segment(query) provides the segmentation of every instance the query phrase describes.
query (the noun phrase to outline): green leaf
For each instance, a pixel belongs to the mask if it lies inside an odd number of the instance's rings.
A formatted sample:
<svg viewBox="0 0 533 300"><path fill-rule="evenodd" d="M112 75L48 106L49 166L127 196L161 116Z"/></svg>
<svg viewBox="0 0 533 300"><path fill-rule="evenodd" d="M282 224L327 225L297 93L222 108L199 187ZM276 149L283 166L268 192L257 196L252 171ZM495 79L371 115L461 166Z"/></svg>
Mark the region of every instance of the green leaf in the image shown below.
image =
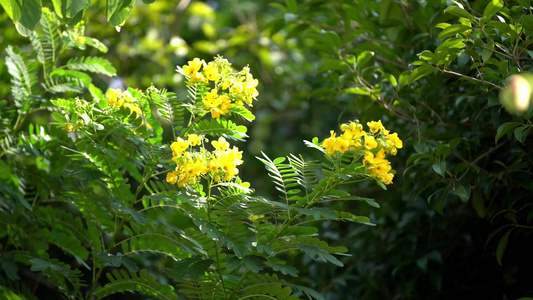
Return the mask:
<svg viewBox="0 0 533 300"><path fill-rule="evenodd" d="M42 5L40 0L23 0L21 7L21 16L19 21L22 26L29 30L33 30L38 22L40 21L42 12Z"/></svg>
<svg viewBox="0 0 533 300"><path fill-rule="evenodd" d="M466 31L472 29L470 28L472 27L461 24L455 24L448 27L441 31L438 37L439 40L441 40L454 36L459 33L463 33Z"/></svg>
<svg viewBox="0 0 533 300"><path fill-rule="evenodd" d="M273 262L274 261L269 260L268 263L272 268L275 271L280 272L285 275L289 275L293 277L298 277L298 270L294 267L288 265L284 265Z"/></svg>
<svg viewBox="0 0 533 300"><path fill-rule="evenodd" d="M522 124L518 122L507 122L505 123L504 123L498 127L497 132L495 138L495 143L497 143L499 139L514 129Z"/></svg>
<svg viewBox="0 0 533 300"><path fill-rule="evenodd" d="M503 6L503 1L501 0L490 0L490 1L485 8L483 15L483 18L488 19L489 19L497 13Z"/></svg>
<svg viewBox="0 0 533 300"><path fill-rule="evenodd" d="M65 68L72 70L87 71L101 74L109 76L116 76L116 70L107 59L98 57L82 57L78 58L73 58L68 61Z"/></svg>
<svg viewBox="0 0 533 300"><path fill-rule="evenodd" d="M472 204L476 212L480 218L485 218L486 215L485 204L483 200L483 196L481 191L475 190L473 194L472 200Z"/></svg>
<svg viewBox="0 0 533 300"><path fill-rule="evenodd" d="M20 280L20 278L18 274L18 267L16 263L10 259L0 256L0 265L2 269L10 280Z"/></svg>
<svg viewBox="0 0 533 300"><path fill-rule="evenodd" d="M321 249L316 246L312 245L305 245L302 244L298 245L300 250L308 255L315 260L320 260L324 262L329 262L340 267L344 267L343 263L334 256Z"/></svg>
<svg viewBox="0 0 533 300"><path fill-rule="evenodd" d="M443 11L446 13L448 13L457 17L460 17L465 18L470 20L474 20L475 19L474 16L473 16L464 9L457 6L450 6Z"/></svg>
<svg viewBox="0 0 533 300"><path fill-rule="evenodd" d="M438 174L442 177L444 177L445 173L446 165L446 161L443 161L435 163L432 165L432 169Z"/></svg>
<svg viewBox="0 0 533 300"><path fill-rule="evenodd" d="M82 10L88 6L90 0L52 0L53 6L54 6L54 10L59 17L69 19L76 17Z"/></svg>
<svg viewBox="0 0 533 300"><path fill-rule="evenodd" d="M424 60L429 61L434 57L434 55L431 51L427 50L422 51L419 55L418 53L419 58Z"/></svg>
<svg viewBox="0 0 533 300"><path fill-rule="evenodd" d="M374 57L374 53L369 51L364 51L358 55L356 61L358 70L359 69L361 69L369 65L372 61Z"/></svg>
<svg viewBox="0 0 533 300"><path fill-rule="evenodd" d="M226 268L229 270L233 270L239 267L241 261L238 257L234 256L233 256L227 260L226 264Z"/></svg>
<svg viewBox="0 0 533 300"><path fill-rule="evenodd" d="M85 39L85 43L90 46L98 50L103 53L107 53L108 49L102 42L97 39L90 37L84 37Z"/></svg>
<svg viewBox="0 0 533 300"><path fill-rule="evenodd" d="M530 130L529 131L530 127L527 125L523 125L518 127L514 130L514 135L517 141L518 141L523 144L528 135Z"/></svg>
<svg viewBox="0 0 533 300"><path fill-rule="evenodd" d="M230 120L218 118L218 119L203 120L195 124L195 128L194 132L198 134L210 135L215 137L218 136L223 136L229 139L241 141L248 136L246 135L247 127L241 125L237 125Z"/></svg>
<svg viewBox="0 0 533 300"><path fill-rule="evenodd" d="M247 269L254 273L257 273L263 269L263 262L266 260L262 257L253 255L248 255L243 257L243 262Z"/></svg>
<svg viewBox="0 0 533 300"><path fill-rule="evenodd" d="M131 15L133 8L135 0L107 0L107 19L111 26L122 26L126 19Z"/></svg>
<svg viewBox="0 0 533 300"><path fill-rule="evenodd" d="M298 8L296 0L285 0L286 5L290 12L295 13L296 13Z"/></svg>
<svg viewBox="0 0 533 300"><path fill-rule="evenodd" d="M463 203L466 203L470 197L470 194L471 190L469 185L457 184L458 185L454 188L456 189L452 191L452 193L458 196Z"/></svg>
<svg viewBox="0 0 533 300"><path fill-rule="evenodd" d="M496 253L497 261L499 265L502 265L502 259L505 249L506 249L510 233L511 233L514 228L506 232L504 235L500 240L497 247Z"/></svg>
<svg viewBox="0 0 533 300"><path fill-rule="evenodd" d="M0 3L11 20L15 23L19 21L21 17L21 12L22 0L0 0Z"/></svg>
<svg viewBox="0 0 533 300"><path fill-rule="evenodd" d="M410 74L409 79L409 80L411 83L420 79L434 72L435 70L435 68L433 66L429 65L422 65L417 68Z"/></svg>
<svg viewBox="0 0 533 300"><path fill-rule="evenodd" d="M107 273L106 275L109 280L107 284L96 289L94 295L99 299L118 293L131 292L137 292L150 297L154 297L158 299L164 299L173 300L177 299L177 295L173 292L174 288L169 285L159 283L155 278L149 275L146 269L143 269L137 274L133 272L128 272L124 270L115 270L111 273Z"/></svg>

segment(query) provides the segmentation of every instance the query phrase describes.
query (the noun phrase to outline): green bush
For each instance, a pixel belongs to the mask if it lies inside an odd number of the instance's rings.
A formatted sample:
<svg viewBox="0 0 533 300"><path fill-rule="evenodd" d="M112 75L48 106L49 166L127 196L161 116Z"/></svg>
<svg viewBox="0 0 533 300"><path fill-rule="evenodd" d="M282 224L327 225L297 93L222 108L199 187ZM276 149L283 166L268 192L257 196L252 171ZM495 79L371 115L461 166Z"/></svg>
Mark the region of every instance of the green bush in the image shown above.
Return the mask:
<svg viewBox="0 0 533 300"><path fill-rule="evenodd" d="M257 81L246 67L236 72L227 60L219 56L209 63L196 58L177 70L186 80L188 95L184 98L152 86L143 91L131 88L102 90L93 81L93 74L112 76L117 73L109 61L98 56L76 56L74 51L91 47L104 52L108 49L96 39L84 35L83 26L65 26L53 13L43 7L40 25L28 33L32 47L27 52L11 46L7 48L6 64L11 77L11 99L2 101L1 170L1 228L3 277L0 282L4 296L14 299L41 297L83 299L102 298L118 293L135 292L149 297L176 299L180 294L189 299L240 299L253 298L296 299L298 294L322 300L321 295L312 289L292 282L291 277L298 278L298 269L286 260L301 253L314 260L344 266L337 256L349 250L342 246L333 247L316 236L318 229L312 224L332 220L372 225L368 217L329 207L334 202L357 201L380 207L374 200L349 194L342 186L370 180L384 187L395 177L386 154L395 155L403 142L379 122L368 123L368 132L356 121L341 125L342 136L334 133L322 142L315 138L305 144L324 155L323 162L307 160L296 155L271 159L265 154L260 157L281 197L273 200L255 195L249 184L238 177L238 166L243 164L242 152L227 141L244 141L248 129L239 122L253 121L255 117L248 108L257 98ZM171 143L163 142L163 122L173 136ZM64 64L61 55L68 51L73 54ZM33 118L44 111L40 119Z"/></svg>

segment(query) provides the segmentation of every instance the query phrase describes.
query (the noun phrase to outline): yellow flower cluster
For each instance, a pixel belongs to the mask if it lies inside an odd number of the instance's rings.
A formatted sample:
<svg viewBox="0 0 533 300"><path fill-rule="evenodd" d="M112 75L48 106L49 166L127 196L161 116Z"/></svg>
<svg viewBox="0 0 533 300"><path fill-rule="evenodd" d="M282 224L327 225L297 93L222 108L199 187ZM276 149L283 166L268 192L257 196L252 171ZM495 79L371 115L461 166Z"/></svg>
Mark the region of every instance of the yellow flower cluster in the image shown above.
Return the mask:
<svg viewBox="0 0 533 300"><path fill-rule="evenodd" d="M214 151L208 151L204 145L210 141L202 135L189 134L186 140L178 137L177 141L173 142L170 147L172 151L173 160L176 164L175 170L167 173L166 181L172 184L177 184L180 188L198 183L202 177L208 177L212 178L214 182L229 181L239 173L237 166L242 164L242 152L234 145L232 149L224 137L211 141ZM193 148L198 147L198 149Z"/></svg>
<svg viewBox="0 0 533 300"><path fill-rule="evenodd" d="M136 104L130 92L128 91L123 92L119 89L108 89L106 93L106 99L109 105L118 108L123 107L130 110L131 113L136 113L136 117L142 116L142 111L139 105Z"/></svg>
<svg viewBox="0 0 533 300"><path fill-rule="evenodd" d="M370 176L375 178L381 181L385 184L391 184L394 174L388 172L391 170L390 162L385 158L387 153L392 155L396 155L398 149L403 147L403 143L396 133L392 133L383 126L381 120L366 123L370 131L364 131L362 124L356 121L341 125L340 128L343 133L337 137L335 131L330 131L331 135L322 142L322 146L328 156L333 157L347 153L358 153L364 157L363 163L368 171L370 171Z"/></svg>
<svg viewBox="0 0 533 300"><path fill-rule="evenodd" d="M201 84L208 87L211 90L202 98L203 109L210 112L213 118L218 118L222 115L227 114L232 106L252 105L252 101L256 99L258 95L257 86L259 81L253 78L248 67L244 67L240 72L236 72L228 61L220 56L217 56L214 60L208 63L196 57L186 65L181 68L178 67L178 71L187 76L189 85L192 86L197 84Z"/></svg>

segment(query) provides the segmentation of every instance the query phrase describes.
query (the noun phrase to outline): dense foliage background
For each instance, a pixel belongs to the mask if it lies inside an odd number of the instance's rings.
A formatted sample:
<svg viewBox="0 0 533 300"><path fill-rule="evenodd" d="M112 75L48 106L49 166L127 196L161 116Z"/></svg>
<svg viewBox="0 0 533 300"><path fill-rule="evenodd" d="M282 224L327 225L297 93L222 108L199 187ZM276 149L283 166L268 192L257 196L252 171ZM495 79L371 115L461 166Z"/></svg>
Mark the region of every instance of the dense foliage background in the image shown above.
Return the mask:
<svg viewBox="0 0 533 300"><path fill-rule="evenodd" d="M376 228L351 222L320 222L320 236L332 245L348 247L350 256L342 257L343 269L295 255L286 259L299 270L298 283L316 289L327 299L454 299L462 298L509 299L533 297L531 241L533 211L532 110L519 114L507 113L500 104L499 95L509 75L533 70L532 56L533 16L530 1L402 1L398 0L364 1L187 1L178 2L158 0L150 4L137 2L119 32L106 15L106 2L94 0L84 11L85 35L99 39L109 49L104 55L112 64L120 79L99 75L92 80L94 84L104 90L110 85L147 89L151 84L179 94L188 92L174 68L196 57L210 59L217 54L223 55L239 69L247 65L259 80L260 100L254 103L255 122L249 127L247 143L238 144L244 151L246 167L241 169L241 177L250 182L260 196L275 197L276 191L262 163L254 158L263 151L273 158L297 152L310 159L318 158L302 142L315 136L326 137L329 131L350 120L359 119L363 123L379 119L404 139L404 149L391 161L397 171L394 183L385 190L368 182L348 187L350 193L375 199L382 207L376 208L357 202L334 203L333 209L369 216ZM2 11L0 41L3 60L9 44L28 49L28 39L19 34L8 15ZM0 64L0 99L12 100L10 79L6 64ZM30 287L42 295L58 292L49 289L27 268L18 275L38 283ZM18 130L29 131L29 123L48 126L49 112L36 112ZM61 59L67 61L70 55L82 56L97 55L97 49L89 47L79 53L66 51ZM10 266L2 260L1 286L6 286ZM27 170L44 171L51 166L38 161ZM7 234L0 236L2 256L8 245ZM4 156L0 162L0 171L12 164ZM162 140L170 144L172 137L166 129ZM3 188L0 200L8 193Z"/></svg>

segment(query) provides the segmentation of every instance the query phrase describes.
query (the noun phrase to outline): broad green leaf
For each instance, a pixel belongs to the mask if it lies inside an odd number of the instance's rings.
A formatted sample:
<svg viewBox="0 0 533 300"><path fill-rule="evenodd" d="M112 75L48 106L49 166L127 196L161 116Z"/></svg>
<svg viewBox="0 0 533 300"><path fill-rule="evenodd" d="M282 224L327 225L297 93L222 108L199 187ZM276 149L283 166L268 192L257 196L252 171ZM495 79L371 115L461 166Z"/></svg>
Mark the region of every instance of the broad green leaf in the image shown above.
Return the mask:
<svg viewBox="0 0 533 300"><path fill-rule="evenodd" d="M514 135L517 140L518 141L523 144L529 133L529 131L530 127L527 125L523 125L518 127L514 130Z"/></svg>
<svg viewBox="0 0 533 300"><path fill-rule="evenodd" d="M431 51L427 50L422 51L419 55L418 53L419 58L424 60L429 61L434 57L434 55Z"/></svg>
<svg viewBox="0 0 533 300"><path fill-rule="evenodd" d="M508 122L504 123L498 127L497 132L495 138L495 143L497 143L499 139L522 124L518 122Z"/></svg>
<svg viewBox="0 0 533 300"><path fill-rule="evenodd" d="M446 13L448 13L457 17L460 17L465 18L471 20L475 20L474 16L473 16L464 9L459 7L460 6L450 6L443 11Z"/></svg>
<svg viewBox="0 0 533 300"><path fill-rule="evenodd" d="M0 3L4 9L4 10L8 15L11 20L15 23L19 21L21 17L21 14L22 0L0 0Z"/></svg>
<svg viewBox="0 0 533 300"><path fill-rule="evenodd" d="M54 8L54 10L59 17L64 18L69 18L67 19L73 18L80 12L89 4L89 0L52 0Z"/></svg>
<svg viewBox="0 0 533 300"><path fill-rule="evenodd" d="M34 29L36 24L40 21L42 12L42 7L41 0L22 0L22 12L20 20L20 23L30 30Z"/></svg>
<svg viewBox="0 0 533 300"><path fill-rule="evenodd" d="M446 161L440 161L442 162L435 163L432 165L432 169L438 174L442 177L444 177L445 173L446 165Z"/></svg>
<svg viewBox="0 0 533 300"><path fill-rule="evenodd" d="M410 82L413 82L418 80L434 72L435 70L435 68L433 66L429 65L423 65L416 68L410 75L410 79L409 77Z"/></svg>
<svg viewBox="0 0 533 300"><path fill-rule="evenodd" d="M485 19L489 19L497 13L503 6L503 1L501 0L490 0L490 1L485 8L483 15L483 16Z"/></svg>
<svg viewBox="0 0 533 300"><path fill-rule="evenodd" d="M510 230L506 232L502 238L500 240L497 247L496 254L498 264L501 265L502 263L502 258L508 242L509 236L513 229L510 229Z"/></svg>
<svg viewBox="0 0 533 300"><path fill-rule="evenodd" d="M451 192L456 195L460 198L461 202L466 203L470 197L470 194L471 190L469 185L460 184L456 184L458 185L454 188L456 189Z"/></svg>
<svg viewBox="0 0 533 300"><path fill-rule="evenodd" d="M442 40L447 38L450 37L454 36L459 33L463 33L466 31L471 29L471 27L461 24L455 24L446 28L439 34L438 39Z"/></svg>
<svg viewBox="0 0 533 300"><path fill-rule="evenodd" d="M121 26L125 21L131 14L133 9L134 0L107 0L107 19L111 26Z"/></svg>
<svg viewBox="0 0 533 300"><path fill-rule="evenodd" d="M472 204L476 212L480 218L485 218L486 215L485 204L483 200L482 192L480 191L475 190L473 193L472 202Z"/></svg>
<svg viewBox="0 0 533 300"><path fill-rule="evenodd" d="M361 69L370 65L374 57L374 53L369 51L364 51L358 55L356 61L358 70L359 69Z"/></svg>

